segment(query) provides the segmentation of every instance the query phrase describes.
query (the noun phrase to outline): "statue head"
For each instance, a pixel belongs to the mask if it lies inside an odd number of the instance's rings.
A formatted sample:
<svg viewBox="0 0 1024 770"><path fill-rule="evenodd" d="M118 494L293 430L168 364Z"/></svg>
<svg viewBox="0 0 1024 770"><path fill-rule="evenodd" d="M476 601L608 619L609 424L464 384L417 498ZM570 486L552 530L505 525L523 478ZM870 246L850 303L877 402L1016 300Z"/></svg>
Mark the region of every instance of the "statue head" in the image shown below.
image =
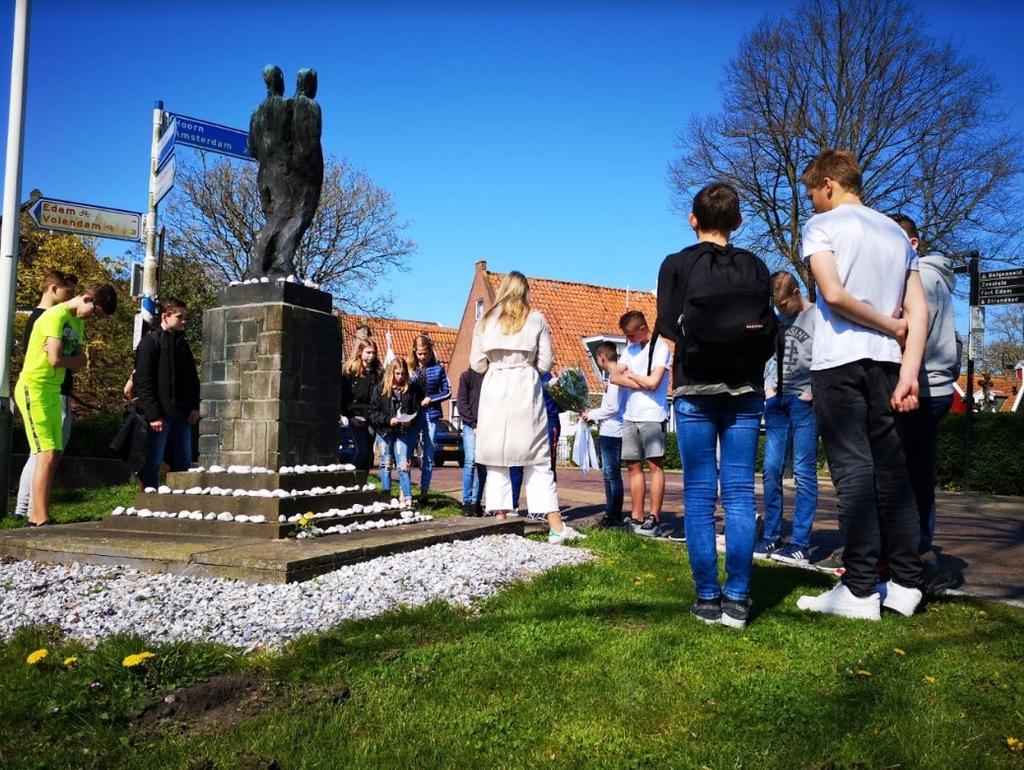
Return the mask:
<svg viewBox="0 0 1024 770"><path fill-rule="evenodd" d="M297 75L297 94L301 94L311 99L315 98L317 90L317 76L316 71L310 68L302 68Z"/></svg>
<svg viewBox="0 0 1024 770"><path fill-rule="evenodd" d="M277 65L269 64L263 68L263 79L266 85L268 96L282 96L284 92L284 82L283 71Z"/></svg>

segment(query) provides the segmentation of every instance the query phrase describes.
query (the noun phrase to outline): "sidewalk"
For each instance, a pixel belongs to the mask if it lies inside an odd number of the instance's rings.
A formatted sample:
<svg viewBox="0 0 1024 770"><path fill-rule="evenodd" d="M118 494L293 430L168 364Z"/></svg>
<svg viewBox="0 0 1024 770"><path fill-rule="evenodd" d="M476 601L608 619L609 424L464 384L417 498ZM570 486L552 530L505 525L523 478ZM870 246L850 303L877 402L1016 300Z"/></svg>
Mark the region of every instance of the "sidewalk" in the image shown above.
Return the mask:
<svg viewBox="0 0 1024 770"><path fill-rule="evenodd" d="M1024 498L954 494L938 491L937 495L937 517L935 545L945 563L963 573L964 583L959 590L969 594L1024 604ZM559 496L566 519L585 524L597 519L603 511L604 489L600 470L584 475L574 468L558 468ZM819 484L819 502L814 531L812 561L823 559L841 543L838 531L835 490L828 478L822 478ZM453 467L435 468L433 488L457 499L461 498L461 469ZM679 516L682 512L682 478L679 472L668 472L666 476L665 514ZM791 521L794 490L790 484L784 488L785 503L784 518ZM756 486L758 510L762 510L760 477ZM626 509L630 495L626 489Z"/></svg>

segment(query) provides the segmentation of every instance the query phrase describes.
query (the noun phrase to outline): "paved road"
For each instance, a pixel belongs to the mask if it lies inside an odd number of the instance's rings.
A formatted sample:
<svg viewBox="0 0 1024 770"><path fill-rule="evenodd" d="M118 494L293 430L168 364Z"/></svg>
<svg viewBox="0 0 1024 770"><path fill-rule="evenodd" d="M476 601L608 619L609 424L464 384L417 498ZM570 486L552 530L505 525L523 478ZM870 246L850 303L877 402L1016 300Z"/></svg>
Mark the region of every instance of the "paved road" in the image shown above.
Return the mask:
<svg viewBox="0 0 1024 770"><path fill-rule="evenodd" d="M944 563L963 572L964 580L961 590L976 595L1024 603L1024 499L1011 497L973 496L939 492L937 496L937 522L935 542ZM603 513L604 496L602 479L599 470L583 475L575 468L558 469L559 493L564 515L571 520L586 524ZM812 561L823 558L841 543L838 532L835 493L829 479L822 479L819 490L819 505L814 529ZM454 467L435 468L433 489L461 499L461 469ZM676 516L682 513L682 479L680 473L668 473L665 513ZM791 520L794 489L790 486L785 489L784 518ZM761 505L761 488L759 479L756 488L759 510ZM630 501L627 488L626 505Z"/></svg>

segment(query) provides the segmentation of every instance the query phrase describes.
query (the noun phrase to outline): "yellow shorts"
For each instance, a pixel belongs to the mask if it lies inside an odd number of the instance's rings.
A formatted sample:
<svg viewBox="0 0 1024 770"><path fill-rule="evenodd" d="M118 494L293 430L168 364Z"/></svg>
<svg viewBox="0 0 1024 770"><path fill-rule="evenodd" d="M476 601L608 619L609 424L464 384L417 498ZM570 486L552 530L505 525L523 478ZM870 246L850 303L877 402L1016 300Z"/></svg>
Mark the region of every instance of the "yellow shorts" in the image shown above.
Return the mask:
<svg viewBox="0 0 1024 770"><path fill-rule="evenodd" d="M31 454L47 451L60 451L64 449L61 400L59 387L51 390L29 385L19 380L15 387L15 401L24 420L29 449Z"/></svg>

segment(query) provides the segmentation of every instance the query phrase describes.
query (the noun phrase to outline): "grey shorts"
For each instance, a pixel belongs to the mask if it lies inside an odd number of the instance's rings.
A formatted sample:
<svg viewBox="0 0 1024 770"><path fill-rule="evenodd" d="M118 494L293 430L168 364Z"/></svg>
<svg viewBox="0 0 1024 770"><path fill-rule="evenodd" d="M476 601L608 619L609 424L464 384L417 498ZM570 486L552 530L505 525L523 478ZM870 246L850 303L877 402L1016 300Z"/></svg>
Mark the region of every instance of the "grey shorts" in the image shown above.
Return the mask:
<svg viewBox="0 0 1024 770"><path fill-rule="evenodd" d="M661 459L665 456L666 433L666 422L634 422L624 419L623 424L622 449L622 460L634 462L649 459Z"/></svg>

